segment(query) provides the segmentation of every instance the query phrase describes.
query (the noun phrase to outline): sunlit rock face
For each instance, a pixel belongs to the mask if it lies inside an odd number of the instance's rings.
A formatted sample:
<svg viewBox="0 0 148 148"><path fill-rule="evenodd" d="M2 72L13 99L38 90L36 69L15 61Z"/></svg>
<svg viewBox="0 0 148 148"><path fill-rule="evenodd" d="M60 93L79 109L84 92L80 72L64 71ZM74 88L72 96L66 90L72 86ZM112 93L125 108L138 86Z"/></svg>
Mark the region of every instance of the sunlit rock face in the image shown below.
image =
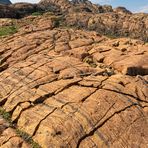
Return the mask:
<svg viewBox="0 0 148 148"><path fill-rule="evenodd" d="M0 4L8 4L6 5L11 4L11 1L7 0L0 0Z"/></svg>

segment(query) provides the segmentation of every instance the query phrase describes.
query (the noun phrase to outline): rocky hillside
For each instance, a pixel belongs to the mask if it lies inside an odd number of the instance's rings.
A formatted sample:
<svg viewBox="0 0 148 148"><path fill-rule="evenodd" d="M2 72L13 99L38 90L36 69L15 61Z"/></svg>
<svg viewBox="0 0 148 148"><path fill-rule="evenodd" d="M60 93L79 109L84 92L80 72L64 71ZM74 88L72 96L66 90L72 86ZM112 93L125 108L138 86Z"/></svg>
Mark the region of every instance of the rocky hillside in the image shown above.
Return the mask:
<svg viewBox="0 0 148 148"><path fill-rule="evenodd" d="M111 31L112 27L117 24L122 26L122 24L114 23L117 19L120 23L126 17L130 18L128 22L142 19L146 22L145 18L148 14L132 14L124 8L113 9L109 6L98 6L86 1L78 1L68 2L61 6L60 4L53 1L52 6L46 13L39 11L21 19L1 18L0 21L0 147L3 148L51 148L49 147L57 148L61 147L72 148L118 148L122 147L137 148L147 148L148 142L148 67L148 43L138 39L133 39L124 37L120 38L110 38L101 34L101 28L103 28L102 32L106 30L105 25ZM146 39L147 32L138 32L134 28L126 27L129 31L134 29L128 36L136 37ZM95 21L96 28L88 28L91 26L87 26L91 21L91 19ZM43 0L41 9L44 10L46 5ZM97 12L98 7L102 7L102 12ZM114 30L119 34L119 28ZM139 35L143 33L143 37ZM36 5L28 4L32 6Z"/></svg>
<svg viewBox="0 0 148 148"><path fill-rule="evenodd" d="M108 36L115 37L129 37L133 38L140 39L147 42L148 40L148 14L138 13L140 14L132 14L130 11L123 7L119 7L115 9L108 5L104 5L104 6L93 4L90 2L86 0L80 1L82 0L74 0L70 1L66 0L61 0L57 1L51 0L41 0L38 4L20 3L15 4L7 6L1 5L0 6L0 17L21 18L34 12L46 12L48 11L61 14L63 15L63 19L65 19L65 25L72 27L73 26L81 29L85 29L97 31L97 32Z"/></svg>

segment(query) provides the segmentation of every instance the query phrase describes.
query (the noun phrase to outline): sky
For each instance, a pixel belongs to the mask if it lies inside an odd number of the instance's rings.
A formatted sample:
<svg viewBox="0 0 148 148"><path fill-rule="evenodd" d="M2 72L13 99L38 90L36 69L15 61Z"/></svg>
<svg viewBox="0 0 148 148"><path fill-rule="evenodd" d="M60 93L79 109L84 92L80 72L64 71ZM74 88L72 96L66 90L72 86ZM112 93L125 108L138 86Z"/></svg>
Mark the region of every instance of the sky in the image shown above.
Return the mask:
<svg viewBox="0 0 148 148"><path fill-rule="evenodd" d="M148 0L90 0L91 2L96 3L103 5L105 4L109 4L113 6L113 8L120 6L124 6L125 7L129 10L133 12L144 12L148 13ZM10 1L14 3L17 2L22 2L26 1L24 2L36 3L40 1L41 0L12 0Z"/></svg>

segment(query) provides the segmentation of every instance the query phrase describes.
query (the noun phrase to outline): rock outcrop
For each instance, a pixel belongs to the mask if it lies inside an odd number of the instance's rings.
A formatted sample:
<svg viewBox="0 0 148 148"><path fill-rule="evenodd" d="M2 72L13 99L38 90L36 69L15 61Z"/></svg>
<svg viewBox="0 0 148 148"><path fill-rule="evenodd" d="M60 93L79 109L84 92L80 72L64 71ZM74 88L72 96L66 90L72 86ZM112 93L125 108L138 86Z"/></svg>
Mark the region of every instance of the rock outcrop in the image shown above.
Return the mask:
<svg viewBox="0 0 148 148"><path fill-rule="evenodd" d="M121 15L124 14L133 14L131 12L124 7L118 7L114 9L114 11L121 14Z"/></svg>
<svg viewBox="0 0 148 148"><path fill-rule="evenodd" d="M35 4L25 3L15 3L17 4L7 5L0 5L0 18L21 18L30 14L39 10L40 10Z"/></svg>
<svg viewBox="0 0 148 148"><path fill-rule="evenodd" d="M10 6L15 10L16 14L17 19L18 18L21 18L25 16L33 13L34 12L39 11L39 9L38 9L36 4L26 3L17 3Z"/></svg>
<svg viewBox="0 0 148 148"><path fill-rule="evenodd" d="M89 14L83 13L78 13L74 12L76 13L71 13L67 14L65 23L70 26L77 26L78 28L82 28L96 31L102 34L104 34L114 38L119 36L135 38L143 40L147 42L148 40L148 30L147 32L148 26L148 14L132 14L132 16L129 12L128 14L123 12L116 13L116 12L105 13L101 13L93 15L94 14L88 13Z"/></svg>
<svg viewBox="0 0 148 148"><path fill-rule="evenodd" d="M125 147L136 147L147 148L148 142L148 75L148 45L142 41L128 38L123 38L111 39L102 35L97 32L65 27L57 25L57 19L59 22L61 16L47 13L39 16L29 16L20 20L12 20L21 26L16 34L6 37L0 38L0 105L5 111L5 113L9 113L12 127L2 119L7 116L2 112L3 118L0 117L0 147L8 147L13 148L14 144L19 147L28 148L33 146L25 141L28 137L24 139L17 135L15 129L27 134L43 148L53 147L96 148L101 147L105 148L112 147L116 148Z"/></svg>
<svg viewBox="0 0 148 148"><path fill-rule="evenodd" d="M4 5L0 4L0 18L16 18L16 13L14 9L6 5Z"/></svg>

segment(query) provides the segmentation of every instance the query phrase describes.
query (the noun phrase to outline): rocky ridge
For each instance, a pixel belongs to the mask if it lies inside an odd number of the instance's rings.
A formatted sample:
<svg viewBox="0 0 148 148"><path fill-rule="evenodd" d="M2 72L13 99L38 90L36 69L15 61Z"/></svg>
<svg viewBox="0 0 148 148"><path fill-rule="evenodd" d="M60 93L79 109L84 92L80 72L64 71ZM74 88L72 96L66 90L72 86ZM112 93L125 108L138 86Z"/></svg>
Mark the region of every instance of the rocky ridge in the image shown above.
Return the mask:
<svg viewBox="0 0 148 148"><path fill-rule="evenodd" d="M115 9L108 5L104 5L104 6L94 4L86 0L87 1L80 1L72 0L74 1L62 0L58 1L50 0L41 0L38 4L20 3L13 4L8 6L4 5L0 5L0 17L21 18L34 12L44 12L48 11L63 15L63 19L65 19L65 25L72 26L77 26L78 28L92 30L99 32L99 33L114 37L118 37L120 36L125 37L129 37L133 38L140 39L147 42L148 40L148 14L132 14L130 11L123 7L119 7Z"/></svg>
<svg viewBox="0 0 148 148"><path fill-rule="evenodd" d="M0 119L0 147L14 147L14 143L17 148L28 148L33 146L17 134L15 130L17 129L26 133L43 148L54 147L85 148L112 147L116 148L121 147L136 147L147 148L148 142L148 120L147 122L148 113L148 44L143 41L129 38L120 38L112 39L102 35L95 31L84 30L73 25L70 26L62 25L66 23L61 14L48 12L38 16L30 16L20 19L0 19L0 25L2 27L15 25L19 26L17 33L0 38L0 104L6 113L10 113L11 127L8 122L4 120L5 115L2 111ZM84 12L87 14L91 12Z"/></svg>

